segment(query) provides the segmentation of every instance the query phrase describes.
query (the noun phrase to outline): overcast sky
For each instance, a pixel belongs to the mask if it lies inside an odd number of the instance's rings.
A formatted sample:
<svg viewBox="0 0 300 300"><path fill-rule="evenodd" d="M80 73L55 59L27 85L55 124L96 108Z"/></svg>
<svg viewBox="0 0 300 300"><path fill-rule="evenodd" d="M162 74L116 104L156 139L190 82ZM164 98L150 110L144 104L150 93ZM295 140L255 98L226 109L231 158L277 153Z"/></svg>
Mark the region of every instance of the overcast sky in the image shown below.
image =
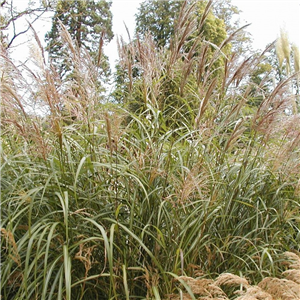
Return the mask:
<svg viewBox="0 0 300 300"><path fill-rule="evenodd" d="M269 42L275 40L278 36L281 28L285 28L289 35L291 42L296 43L299 47L300 43L300 0L232 0L232 3L242 10L241 16L241 20L245 20L245 23L251 23L251 26L247 29L252 33L254 40L254 45L258 48L263 48Z"/></svg>

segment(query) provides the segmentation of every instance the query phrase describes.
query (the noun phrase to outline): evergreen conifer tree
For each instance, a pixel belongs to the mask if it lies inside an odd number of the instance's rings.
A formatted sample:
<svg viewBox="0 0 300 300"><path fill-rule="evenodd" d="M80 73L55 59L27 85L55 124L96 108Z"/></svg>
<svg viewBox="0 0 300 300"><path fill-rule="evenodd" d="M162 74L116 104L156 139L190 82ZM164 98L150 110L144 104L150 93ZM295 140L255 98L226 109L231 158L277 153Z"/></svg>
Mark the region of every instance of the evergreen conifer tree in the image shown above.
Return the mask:
<svg viewBox="0 0 300 300"><path fill-rule="evenodd" d="M59 0L57 3L56 10L52 22L52 28L46 35L47 47L52 63L56 66L62 77L67 74L72 70L72 62L68 61L68 50L62 41L60 35L60 22L63 24L79 48L87 50L96 63L103 43L111 41L113 37L112 26L112 14L110 10L111 2L103 0L67 0ZM107 75L109 69L107 57L102 55L101 66L102 71Z"/></svg>

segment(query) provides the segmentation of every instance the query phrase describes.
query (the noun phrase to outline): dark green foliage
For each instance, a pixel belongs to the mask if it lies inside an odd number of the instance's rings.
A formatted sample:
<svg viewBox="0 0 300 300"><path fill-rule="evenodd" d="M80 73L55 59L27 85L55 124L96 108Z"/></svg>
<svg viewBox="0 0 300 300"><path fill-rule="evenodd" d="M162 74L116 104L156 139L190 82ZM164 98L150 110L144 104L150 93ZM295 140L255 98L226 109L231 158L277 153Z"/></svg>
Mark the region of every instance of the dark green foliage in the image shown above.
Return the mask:
<svg viewBox="0 0 300 300"><path fill-rule="evenodd" d="M66 50L65 44L61 39L60 35L61 27L60 22L64 25L77 47L87 50L94 61L95 65L99 64L99 57L101 60L102 48L104 42L109 42L113 38L112 25L112 14L110 10L111 2L102 0L92 0L88 1L80 0L73 0L67 1L63 0L57 2L55 13L53 18L51 31L46 34L47 47L51 60L57 67L60 73L63 75L73 68L71 61L66 60L70 49ZM101 65L103 70L107 73L109 66L108 68L107 58L104 58Z"/></svg>
<svg viewBox="0 0 300 300"><path fill-rule="evenodd" d="M139 11L136 16L136 31L137 35L142 36L149 32L150 32L154 39L158 47L164 47L169 45L171 39L174 34L174 27L179 16L180 10L184 2L182 1L157 1L159 0L151 1L148 0L143 2L140 6Z"/></svg>
<svg viewBox="0 0 300 300"><path fill-rule="evenodd" d="M169 46L171 41L174 37L176 27L178 24L181 8L186 5L191 6L195 4L196 6L194 18L197 20L199 30L192 34L194 36L202 34L205 39L219 46L226 36L227 31L230 33L238 29L237 24L233 25L231 24L231 20L234 15L239 13L236 7L231 4L229 0L216 2L211 8L212 12L202 28L200 24L204 10L209 1L179 1L175 0L161 1L152 1L146 0L139 6L139 11L136 15L136 33L141 39L146 33L150 32L154 40L158 47L162 47Z"/></svg>

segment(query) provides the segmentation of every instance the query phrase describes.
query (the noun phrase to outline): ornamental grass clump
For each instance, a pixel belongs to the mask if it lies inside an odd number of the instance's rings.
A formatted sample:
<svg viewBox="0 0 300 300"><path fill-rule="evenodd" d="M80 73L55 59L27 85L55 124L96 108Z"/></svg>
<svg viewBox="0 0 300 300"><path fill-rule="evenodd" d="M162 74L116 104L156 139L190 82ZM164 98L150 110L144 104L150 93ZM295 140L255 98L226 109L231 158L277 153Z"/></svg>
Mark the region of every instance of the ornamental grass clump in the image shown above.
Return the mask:
<svg viewBox="0 0 300 300"><path fill-rule="evenodd" d="M196 278L184 276L179 276L177 279L188 293L182 293L178 295L174 294L168 296L168 299L227 299L250 300L285 300L300 299L300 294L299 273L294 272L299 270L299 261L300 256L295 253L289 252L284 252L285 259L281 263L289 268L281 274L286 278L266 277L257 284L259 285L251 285L246 278L229 273L223 273L213 280L205 278L205 274L202 273L200 277Z"/></svg>
<svg viewBox="0 0 300 300"><path fill-rule="evenodd" d="M61 78L52 65L41 58L34 69L17 67L5 52L1 53L2 72L1 81L2 110L1 195L1 294L3 299L157 299L173 298L178 299L229 299L237 289L243 292L253 291L257 283L262 282L256 290L257 297L266 285L262 278L277 278L281 284L292 281L297 265L294 261L287 271L286 265L280 264L282 252L299 250L299 172L295 169L299 162L299 136L296 127L291 126L296 117L284 113L290 105L289 78L267 91L251 81L252 71L265 58L254 56L242 60L234 52L224 56L223 49L234 37L233 33L212 53L206 53L209 42L199 38L190 39L188 33L194 25L190 18L192 8L186 6L170 49L157 49L150 36L129 45L120 45L121 63L128 75L124 83L123 101L117 104L108 101L96 77L97 69L86 52L79 50L63 27L62 34L70 51L72 75ZM28 103L46 111L40 115L28 110ZM29 85L22 72L27 70L31 76ZM256 97L262 100L257 107L251 104ZM43 57L42 47L35 47L39 54Z"/></svg>

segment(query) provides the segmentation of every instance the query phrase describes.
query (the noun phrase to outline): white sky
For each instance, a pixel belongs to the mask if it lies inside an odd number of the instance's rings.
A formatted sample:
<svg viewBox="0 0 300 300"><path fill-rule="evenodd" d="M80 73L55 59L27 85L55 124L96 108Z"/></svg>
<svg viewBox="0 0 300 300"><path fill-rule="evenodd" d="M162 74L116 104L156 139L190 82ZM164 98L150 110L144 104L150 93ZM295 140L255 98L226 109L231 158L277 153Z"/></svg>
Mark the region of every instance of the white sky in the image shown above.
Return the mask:
<svg viewBox="0 0 300 300"><path fill-rule="evenodd" d="M264 49L267 44L275 40L279 35L281 28L285 28L289 35L290 41L300 46L300 0L232 0L232 4L236 5L242 12L240 15L241 25L251 23L247 30L252 34L253 40L253 45L255 49ZM113 26L113 30L115 37L113 41L105 47L104 51L110 58L110 62L113 66L118 57L116 40L118 36L122 35L125 40L128 40L127 33L124 24L125 22L132 37L134 35L135 15L140 4L144 0L112 0ZM42 41L45 33L51 28L51 21L49 20L45 23L34 24L36 31L40 33ZM14 0L15 6L22 8L27 0ZM23 45L23 51L17 51L18 59L23 60L21 56L27 55ZM15 45L23 41L20 38Z"/></svg>
<svg viewBox="0 0 300 300"><path fill-rule="evenodd" d="M270 42L276 39L279 35L281 28L286 29L289 35L290 41L300 46L300 0L232 0L232 4L236 5L242 12L240 16L241 19L246 21L241 23L251 23L251 26L248 27L248 31L253 35L254 48L262 49Z"/></svg>

